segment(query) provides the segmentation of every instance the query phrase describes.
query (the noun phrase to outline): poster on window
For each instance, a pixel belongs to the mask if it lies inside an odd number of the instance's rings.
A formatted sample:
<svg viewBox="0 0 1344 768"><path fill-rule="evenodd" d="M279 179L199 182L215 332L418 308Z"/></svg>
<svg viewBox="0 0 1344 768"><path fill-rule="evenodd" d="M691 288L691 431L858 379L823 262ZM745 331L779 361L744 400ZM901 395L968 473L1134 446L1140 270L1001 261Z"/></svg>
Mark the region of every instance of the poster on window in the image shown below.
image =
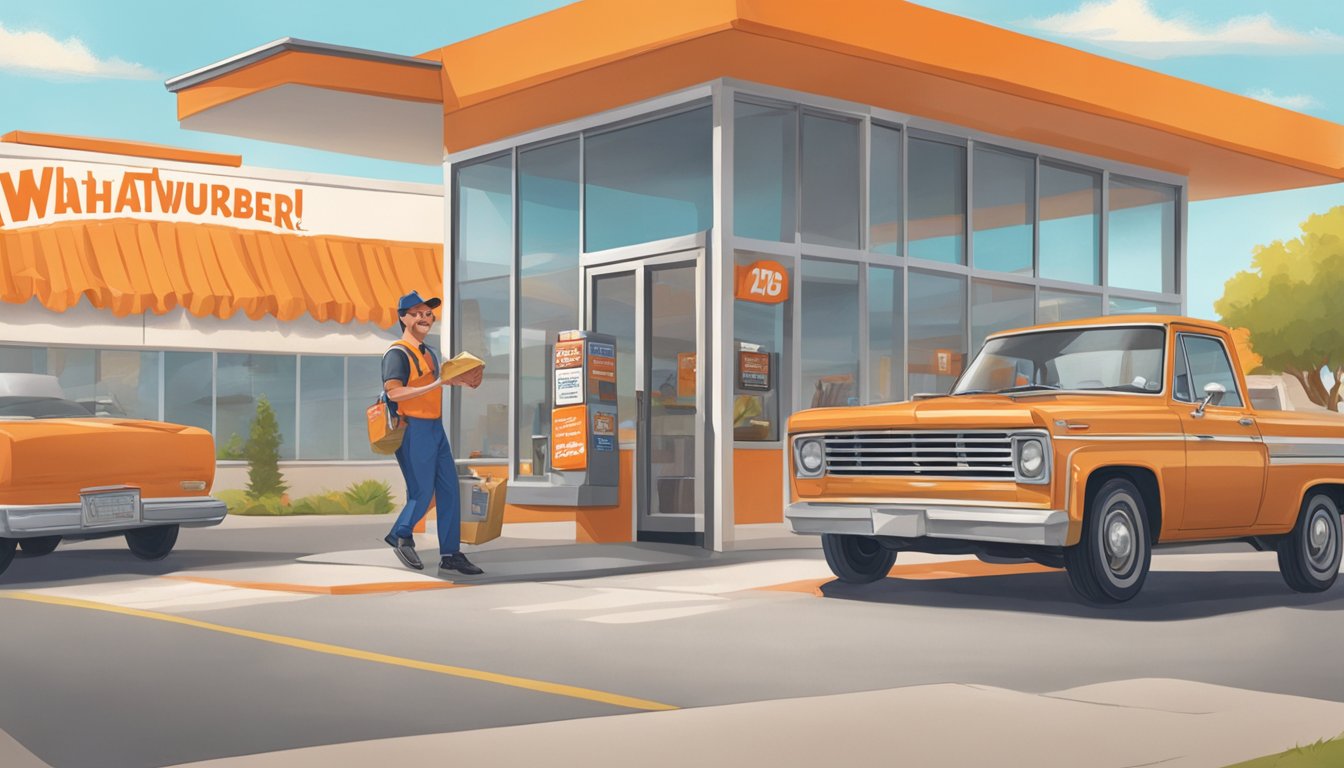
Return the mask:
<svg viewBox="0 0 1344 768"><path fill-rule="evenodd" d="M747 266L736 267L735 297L740 300L758 303L777 304L786 301L789 297L789 288L788 273L780 263L769 260L759 260Z"/></svg>
<svg viewBox="0 0 1344 768"><path fill-rule="evenodd" d="M765 391L770 390L770 353L743 351L738 351L738 384L741 389L747 389Z"/></svg>

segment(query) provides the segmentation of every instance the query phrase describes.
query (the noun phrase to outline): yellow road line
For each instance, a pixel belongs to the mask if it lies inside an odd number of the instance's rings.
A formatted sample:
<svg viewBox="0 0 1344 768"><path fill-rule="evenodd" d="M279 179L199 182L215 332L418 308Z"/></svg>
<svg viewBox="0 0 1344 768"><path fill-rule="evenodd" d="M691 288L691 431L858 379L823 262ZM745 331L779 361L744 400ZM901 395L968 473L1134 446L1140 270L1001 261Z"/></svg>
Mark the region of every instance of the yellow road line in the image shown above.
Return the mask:
<svg viewBox="0 0 1344 768"><path fill-rule="evenodd" d="M597 690L388 655L308 640L220 625L179 616L76 599L22 592L0 592L0 598L93 610L160 621L336 656L425 671L628 708L652 711L676 710L676 706Z"/></svg>

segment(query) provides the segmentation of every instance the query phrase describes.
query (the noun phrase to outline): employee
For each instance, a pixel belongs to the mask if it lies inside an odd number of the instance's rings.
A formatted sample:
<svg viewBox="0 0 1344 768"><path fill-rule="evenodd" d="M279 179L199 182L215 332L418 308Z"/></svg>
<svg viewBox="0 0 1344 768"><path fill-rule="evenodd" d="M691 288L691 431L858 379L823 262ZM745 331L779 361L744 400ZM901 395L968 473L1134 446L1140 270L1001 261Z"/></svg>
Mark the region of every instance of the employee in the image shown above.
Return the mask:
<svg viewBox="0 0 1344 768"><path fill-rule="evenodd" d="M406 425L403 441L395 454L407 487L407 502L385 540L407 567L422 570L423 566L414 546L413 529L425 515L432 499L436 499L441 571L456 571L470 576L483 573L460 550L460 526L458 477L450 445L442 423L442 385L480 386L483 375L482 367L443 382L439 376L439 355L425 341L436 319L434 311L442 303L439 298L423 299L414 291L399 299L397 310L403 335L383 356L382 375L384 389Z"/></svg>

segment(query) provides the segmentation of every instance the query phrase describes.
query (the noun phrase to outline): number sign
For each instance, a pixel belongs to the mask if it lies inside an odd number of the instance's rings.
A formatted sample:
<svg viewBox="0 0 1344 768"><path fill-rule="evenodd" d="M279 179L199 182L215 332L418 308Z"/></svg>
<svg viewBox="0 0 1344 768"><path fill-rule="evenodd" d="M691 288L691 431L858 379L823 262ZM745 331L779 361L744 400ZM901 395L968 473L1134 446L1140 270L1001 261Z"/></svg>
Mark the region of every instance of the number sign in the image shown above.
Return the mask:
<svg viewBox="0 0 1344 768"><path fill-rule="evenodd" d="M761 260L744 267L737 267L735 295L737 299L760 303L781 303L789 299L789 289L788 274L782 265L775 261Z"/></svg>

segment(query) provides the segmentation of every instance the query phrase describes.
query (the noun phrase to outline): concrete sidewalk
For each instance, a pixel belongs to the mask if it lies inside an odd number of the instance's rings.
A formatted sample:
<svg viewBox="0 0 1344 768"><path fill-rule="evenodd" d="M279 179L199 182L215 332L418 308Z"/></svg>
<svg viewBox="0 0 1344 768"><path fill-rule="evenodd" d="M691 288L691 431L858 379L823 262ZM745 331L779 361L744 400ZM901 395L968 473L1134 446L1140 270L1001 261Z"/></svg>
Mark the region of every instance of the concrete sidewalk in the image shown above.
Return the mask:
<svg viewBox="0 0 1344 768"><path fill-rule="evenodd" d="M1344 730L1344 703L1277 695L1171 679L1145 679L1112 682L1039 695L981 686L948 684L575 720L335 745L194 763L193 768L305 768L424 763L439 760L476 767L534 765L598 768L602 766L740 766L912 765L924 768L1006 766L1115 768L1160 765L1164 768L1216 768L1338 735Z"/></svg>

